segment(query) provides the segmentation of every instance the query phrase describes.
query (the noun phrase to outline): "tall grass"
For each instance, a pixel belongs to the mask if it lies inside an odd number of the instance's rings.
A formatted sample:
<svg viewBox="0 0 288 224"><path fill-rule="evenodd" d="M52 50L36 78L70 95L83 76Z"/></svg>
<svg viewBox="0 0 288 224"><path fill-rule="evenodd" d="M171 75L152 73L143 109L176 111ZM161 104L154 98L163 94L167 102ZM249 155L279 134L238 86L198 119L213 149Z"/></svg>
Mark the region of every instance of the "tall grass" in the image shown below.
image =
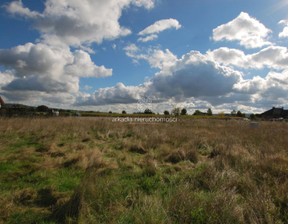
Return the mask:
<svg viewBox="0 0 288 224"><path fill-rule="evenodd" d="M0 222L7 223L272 223L288 223L288 154L287 145L288 123L261 122L258 128L251 128L247 122L241 121L182 119L175 123L143 124L117 123L108 118L13 118L0 120Z"/></svg>

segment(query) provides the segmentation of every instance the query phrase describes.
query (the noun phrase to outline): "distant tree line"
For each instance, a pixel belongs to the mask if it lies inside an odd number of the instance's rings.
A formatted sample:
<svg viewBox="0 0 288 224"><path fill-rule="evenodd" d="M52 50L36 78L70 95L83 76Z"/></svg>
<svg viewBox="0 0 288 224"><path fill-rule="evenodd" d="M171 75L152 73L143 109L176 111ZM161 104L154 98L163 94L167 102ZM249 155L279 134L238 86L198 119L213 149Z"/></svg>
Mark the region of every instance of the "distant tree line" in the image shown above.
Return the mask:
<svg viewBox="0 0 288 224"><path fill-rule="evenodd" d="M11 117L20 116L52 116L54 110L44 105L42 105L35 107L19 104L6 104L4 108L1 108L1 111L0 115L3 116ZM60 110L63 112L68 112L65 110Z"/></svg>
<svg viewBox="0 0 288 224"><path fill-rule="evenodd" d="M5 116L52 116L53 114L53 109L45 105L41 105L36 107L34 107L18 104L6 104L5 107L1 108L0 113L0 115ZM163 114L167 116L170 115L179 116L183 116L188 115L188 112L186 108L175 107L171 111L165 110ZM242 117L246 117L246 114L241 112L240 110L236 111L237 110L233 110L228 114L224 114L224 112L220 112L219 111L218 116L223 116ZM197 116L212 116L213 114L212 109L208 108L206 112L203 112L197 109L192 115ZM67 110L59 109L59 110L62 116L69 116L73 115L80 114L80 112L72 110ZM133 114L155 114L151 109L147 108L142 112L138 112ZM257 115L251 114L250 117L252 119L257 119ZM122 110L122 114L127 114L126 110ZM95 112L91 111L91 113L101 113L99 112ZM112 114L112 111L109 111L110 114ZM84 112L88 112L86 111L81 111Z"/></svg>
<svg viewBox="0 0 288 224"><path fill-rule="evenodd" d="M236 113L236 110L232 110L231 112L231 116L236 117L246 117L246 114L241 112L239 109Z"/></svg>

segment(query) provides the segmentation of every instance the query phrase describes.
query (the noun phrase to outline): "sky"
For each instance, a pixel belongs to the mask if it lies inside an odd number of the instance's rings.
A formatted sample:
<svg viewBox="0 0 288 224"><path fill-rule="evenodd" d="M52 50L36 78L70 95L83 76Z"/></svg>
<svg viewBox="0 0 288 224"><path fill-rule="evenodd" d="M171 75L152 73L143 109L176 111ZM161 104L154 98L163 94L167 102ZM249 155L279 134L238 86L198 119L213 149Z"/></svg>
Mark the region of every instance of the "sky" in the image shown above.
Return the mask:
<svg viewBox="0 0 288 224"><path fill-rule="evenodd" d="M197 110L205 111L210 107L214 113L236 110L248 113L258 113L274 107L288 108L288 0L131 0L21 0L0 0L0 94L6 103L19 103L33 106L46 105L50 107L67 109L120 112L124 109L128 112L140 112L147 107L158 114L166 110L171 111L174 107L186 108L190 114Z"/></svg>

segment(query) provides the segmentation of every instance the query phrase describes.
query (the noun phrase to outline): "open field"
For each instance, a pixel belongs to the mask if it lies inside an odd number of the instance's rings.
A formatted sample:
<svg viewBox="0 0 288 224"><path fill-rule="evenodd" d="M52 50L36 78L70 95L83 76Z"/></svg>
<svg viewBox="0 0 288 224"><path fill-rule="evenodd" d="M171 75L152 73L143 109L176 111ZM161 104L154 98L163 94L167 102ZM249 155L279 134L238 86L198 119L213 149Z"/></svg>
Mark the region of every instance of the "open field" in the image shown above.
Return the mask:
<svg viewBox="0 0 288 224"><path fill-rule="evenodd" d="M151 223L272 223L288 223L288 123L261 122L258 128L249 128L249 122L238 121L182 119L175 123L135 124L112 122L110 118L62 118L22 118L0 119L0 223Z"/></svg>

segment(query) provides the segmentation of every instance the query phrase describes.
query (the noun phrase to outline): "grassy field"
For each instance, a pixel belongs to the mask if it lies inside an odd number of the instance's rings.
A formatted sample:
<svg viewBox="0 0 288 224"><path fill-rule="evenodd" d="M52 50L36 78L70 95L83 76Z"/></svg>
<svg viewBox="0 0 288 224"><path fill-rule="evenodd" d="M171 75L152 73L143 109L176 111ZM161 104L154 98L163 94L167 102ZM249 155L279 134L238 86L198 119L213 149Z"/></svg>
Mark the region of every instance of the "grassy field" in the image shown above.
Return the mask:
<svg viewBox="0 0 288 224"><path fill-rule="evenodd" d="M288 223L288 123L260 122L258 128L249 128L249 122L241 121L182 119L175 123L135 124L112 122L110 118L62 118L22 118L0 119L0 223L141 223L234 223L269 223L273 224Z"/></svg>

